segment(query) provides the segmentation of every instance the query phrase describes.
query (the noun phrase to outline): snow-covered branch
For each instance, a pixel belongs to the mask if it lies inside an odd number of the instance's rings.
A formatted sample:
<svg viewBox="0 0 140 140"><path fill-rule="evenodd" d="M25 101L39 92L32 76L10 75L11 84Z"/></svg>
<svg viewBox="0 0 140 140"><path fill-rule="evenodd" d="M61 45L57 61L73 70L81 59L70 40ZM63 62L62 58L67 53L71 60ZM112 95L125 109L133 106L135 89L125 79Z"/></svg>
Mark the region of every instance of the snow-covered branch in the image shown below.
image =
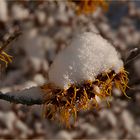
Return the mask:
<svg viewBox="0 0 140 140"><path fill-rule="evenodd" d="M96 77L97 77L103 73L105 73L109 70L114 71L115 75L120 74L118 73L124 74L124 77L119 77L123 79L125 78L127 80L122 85L121 79L119 85L123 88L126 89L125 85L126 86L128 82L127 77L127 75L123 69L124 66L126 67L127 64L134 59L140 54L140 49L138 48L131 50L127 57L125 65L123 62L120 58L117 51L115 49L112 45L98 34L97 34L90 32L86 32L76 36L72 41L72 42L69 47L68 47L58 54L49 70L48 75L49 83L52 83L58 87L63 90L68 89L70 84L72 84L71 85L76 83L81 84L82 81L88 81L86 80L95 81ZM11 93L6 93L0 92L0 99L15 103L19 103L27 105L50 103L56 98L57 94L57 91L56 93L52 91L50 92L46 90L45 90L44 94L40 87L33 87L31 88ZM52 89L55 87L49 87ZM108 55L108 51L110 52ZM45 93L45 97L43 96Z"/></svg>
<svg viewBox="0 0 140 140"><path fill-rule="evenodd" d="M0 92L0 99L8 101L12 103L18 103L26 105L42 104L43 102L43 96L42 96L43 94L40 88L38 87L34 87L20 91L12 92L4 93Z"/></svg>

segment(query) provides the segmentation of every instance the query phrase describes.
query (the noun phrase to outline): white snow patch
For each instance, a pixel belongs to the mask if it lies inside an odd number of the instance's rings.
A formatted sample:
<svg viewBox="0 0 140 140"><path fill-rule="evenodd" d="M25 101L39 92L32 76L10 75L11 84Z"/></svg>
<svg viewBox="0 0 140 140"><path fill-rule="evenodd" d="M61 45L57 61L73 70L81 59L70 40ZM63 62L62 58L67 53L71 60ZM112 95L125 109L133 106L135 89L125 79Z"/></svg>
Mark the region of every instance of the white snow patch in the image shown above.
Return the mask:
<svg viewBox="0 0 140 140"><path fill-rule="evenodd" d="M90 32L86 32L76 36L72 41L71 45L69 46L58 54L55 59L49 71L49 81L53 83L62 88L63 88L67 89L69 84L75 83L79 83L85 80L95 80L96 76L101 73L109 70L110 69L114 70L117 74L122 66L123 68L123 63L114 47L106 40L98 34Z"/></svg>

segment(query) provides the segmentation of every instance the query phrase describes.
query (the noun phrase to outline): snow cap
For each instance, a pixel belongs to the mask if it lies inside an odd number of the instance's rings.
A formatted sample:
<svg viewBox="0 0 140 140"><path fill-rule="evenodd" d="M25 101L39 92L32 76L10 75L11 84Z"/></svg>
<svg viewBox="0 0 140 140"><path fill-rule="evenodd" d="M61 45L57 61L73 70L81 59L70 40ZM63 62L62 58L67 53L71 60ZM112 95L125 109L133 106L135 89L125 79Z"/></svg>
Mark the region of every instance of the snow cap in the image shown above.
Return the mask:
<svg viewBox="0 0 140 140"><path fill-rule="evenodd" d="M50 68L49 73L49 82L53 83L57 86L61 88L67 89L68 88L70 84L79 84L85 80L89 80L94 81L97 76L102 73L107 72L110 70L114 70L116 74L117 73L118 73L123 66L123 63L114 47L105 39L100 35L95 33L90 32L86 32L76 36L72 41L70 45L59 53L56 57L53 63Z"/></svg>

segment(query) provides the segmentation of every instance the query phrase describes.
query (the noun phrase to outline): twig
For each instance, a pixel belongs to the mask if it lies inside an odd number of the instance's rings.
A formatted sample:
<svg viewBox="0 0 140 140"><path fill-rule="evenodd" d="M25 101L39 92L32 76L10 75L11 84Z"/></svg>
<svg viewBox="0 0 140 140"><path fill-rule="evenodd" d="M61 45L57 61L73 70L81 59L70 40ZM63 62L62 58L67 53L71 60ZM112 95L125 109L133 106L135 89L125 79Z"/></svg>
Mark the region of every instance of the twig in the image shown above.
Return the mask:
<svg viewBox="0 0 140 140"><path fill-rule="evenodd" d="M4 93L0 92L0 99L8 101L14 103L18 103L26 105L30 105L39 104L37 105L43 104L43 96L42 96L43 94L40 88L38 87L34 87L20 91L18 91L10 93ZM50 100L49 98L48 100Z"/></svg>
<svg viewBox="0 0 140 140"><path fill-rule="evenodd" d="M140 53L140 48L135 48L131 50L130 51L125 61L125 67L137 57L138 57L138 56Z"/></svg>
<svg viewBox="0 0 140 140"><path fill-rule="evenodd" d="M21 32L19 31L17 32L16 32L7 39L9 40L6 40L3 44L1 48L0 46L0 54L10 43L21 35Z"/></svg>

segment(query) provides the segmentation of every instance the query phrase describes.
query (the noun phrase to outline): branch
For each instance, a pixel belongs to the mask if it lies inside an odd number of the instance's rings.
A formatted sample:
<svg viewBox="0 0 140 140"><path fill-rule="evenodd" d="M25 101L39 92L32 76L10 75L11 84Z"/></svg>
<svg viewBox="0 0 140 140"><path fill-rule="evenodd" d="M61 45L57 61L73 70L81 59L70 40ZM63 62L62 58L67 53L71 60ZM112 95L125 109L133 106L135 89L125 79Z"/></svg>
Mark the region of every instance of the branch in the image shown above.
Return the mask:
<svg viewBox="0 0 140 140"><path fill-rule="evenodd" d="M13 92L4 93L0 92L0 98L1 100L5 100L13 103L17 103L18 105L18 103L26 105L33 105L37 104L40 105L47 102L49 103L50 102L55 98L55 94L53 97L53 95L48 93L47 97L45 97L45 102L43 99L43 94L44 94L42 90L41 91L40 87L33 87L31 88L19 91ZM126 60L125 66L137 57L140 53L140 48L135 48L131 50ZM139 88L138 88L134 90L139 90Z"/></svg>
<svg viewBox="0 0 140 140"><path fill-rule="evenodd" d="M131 62L137 57L140 55L140 48L135 48L131 50L130 51L125 61L125 66L126 66Z"/></svg>
<svg viewBox="0 0 140 140"><path fill-rule="evenodd" d="M20 91L5 93L0 92L0 99L8 101L14 103L18 103L26 105L30 105L39 104L37 105L43 104L43 93L39 87L34 87Z"/></svg>
<svg viewBox="0 0 140 140"><path fill-rule="evenodd" d="M1 49L0 47L0 52L1 52L13 41L18 38L21 34L21 33L22 32L18 31L16 32L7 39L9 40L7 40L3 43Z"/></svg>

